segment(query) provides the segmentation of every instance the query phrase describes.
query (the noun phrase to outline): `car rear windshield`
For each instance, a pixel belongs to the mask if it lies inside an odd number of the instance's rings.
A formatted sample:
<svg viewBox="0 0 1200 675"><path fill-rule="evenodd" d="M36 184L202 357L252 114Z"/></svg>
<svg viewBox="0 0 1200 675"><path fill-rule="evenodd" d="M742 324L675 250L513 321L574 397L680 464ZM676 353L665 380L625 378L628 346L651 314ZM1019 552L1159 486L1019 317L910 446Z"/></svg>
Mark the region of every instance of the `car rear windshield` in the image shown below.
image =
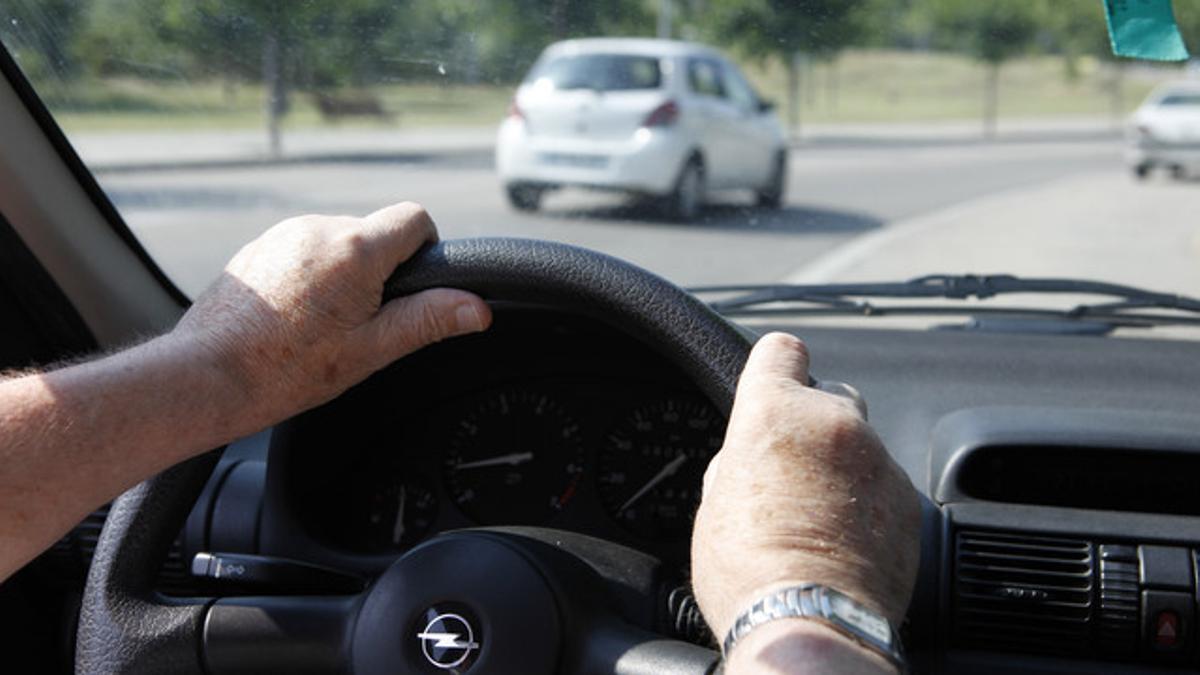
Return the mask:
<svg viewBox="0 0 1200 675"><path fill-rule="evenodd" d="M587 89L604 91L659 89L663 80L658 57L620 54L587 54L556 57L539 66L531 75L530 80L536 82L549 82L554 88L560 90Z"/></svg>
<svg viewBox="0 0 1200 675"><path fill-rule="evenodd" d="M1195 93L1179 93L1166 95L1158 104L1162 106L1200 106L1200 92Z"/></svg>

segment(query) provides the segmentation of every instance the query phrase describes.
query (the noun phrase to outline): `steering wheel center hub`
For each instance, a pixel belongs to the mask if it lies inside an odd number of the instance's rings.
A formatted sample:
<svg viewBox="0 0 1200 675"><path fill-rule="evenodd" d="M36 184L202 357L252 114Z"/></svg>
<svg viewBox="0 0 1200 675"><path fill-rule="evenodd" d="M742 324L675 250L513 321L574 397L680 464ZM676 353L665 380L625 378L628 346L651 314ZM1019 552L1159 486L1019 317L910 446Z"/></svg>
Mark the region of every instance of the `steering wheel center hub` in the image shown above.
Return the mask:
<svg viewBox="0 0 1200 675"><path fill-rule="evenodd" d="M553 593L536 566L515 545L485 534L462 532L443 536L415 549L393 564L375 583L365 599L355 623L353 645L354 672L368 674L420 673L441 674L527 673L537 675L553 673L559 657L561 634L559 617Z"/></svg>

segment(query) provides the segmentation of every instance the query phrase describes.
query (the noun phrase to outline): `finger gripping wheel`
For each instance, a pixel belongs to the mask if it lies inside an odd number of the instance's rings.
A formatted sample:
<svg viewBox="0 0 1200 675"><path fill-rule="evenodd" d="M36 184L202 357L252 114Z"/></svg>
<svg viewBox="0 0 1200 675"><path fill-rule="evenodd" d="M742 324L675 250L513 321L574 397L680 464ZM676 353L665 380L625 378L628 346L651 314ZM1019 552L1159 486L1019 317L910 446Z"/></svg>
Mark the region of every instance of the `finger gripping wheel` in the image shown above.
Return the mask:
<svg viewBox="0 0 1200 675"><path fill-rule="evenodd" d="M397 270L384 286L385 300L433 287L453 287L473 291L489 301L522 303L590 315L640 340L680 368L728 416L736 382L749 351L749 341L708 307L674 285L650 273L609 256L562 244L518 239L475 239L442 242L425 248ZM151 579L216 463L212 453L179 465L131 489L114 502L95 552L82 600L76 655L76 672L92 674L160 672L205 674L201 634L212 599L168 599L154 592ZM665 652L652 651L648 664Z"/></svg>

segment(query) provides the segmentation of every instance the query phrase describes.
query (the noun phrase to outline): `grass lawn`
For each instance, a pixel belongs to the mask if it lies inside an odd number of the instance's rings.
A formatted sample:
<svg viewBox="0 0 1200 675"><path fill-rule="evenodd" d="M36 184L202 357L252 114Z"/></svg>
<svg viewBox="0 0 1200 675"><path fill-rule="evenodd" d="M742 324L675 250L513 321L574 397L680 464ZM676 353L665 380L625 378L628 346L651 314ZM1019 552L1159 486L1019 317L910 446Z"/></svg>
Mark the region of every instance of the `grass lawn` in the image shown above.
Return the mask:
<svg viewBox="0 0 1200 675"><path fill-rule="evenodd" d="M983 111L985 67L977 62L954 54L930 52L853 51L845 53L835 64L812 64L802 77L802 123L905 122L979 118ZM1138 65L1125 70L1121 79L1122 96L1115 102L1112 93L1113 69L1094 59L1080 59L1073 77L1069 77L1062 57L1041 56L1018 59L1001 66L999 86L999 117L1107 116L1118 106L1122 115L1132 111L1156 84L1182 75L1179 67ZM775 63L761 68L750 63L745 70L763 95L777 101L783 114L787 97L785 70Z"/></svg>
<svg viewBox="0 0 1200 675"><path fill-rule="evenodd" d="M255 85L239 85L229 88L215 81L188 85L155 83L137 80L121 79L73 85L70 95L51 99L50 106L59 122L69 131L111 131L185 129L253 129L264 125L264 95L262 87ZM394 125L403 128L442 126L485 126L497 124L503 117L513 94L510 87L484 86L442 86L430 84L373 86L370 91L394 117L390 121L358 117L344 117L335 125L352 127ZM290 110L285 119L284 128L312 128L334 126L322 119L310 93L293 92L290 97Z"/></svg>
<svg viewBox="0 0 1200 675"><path fill-rule="evenodd" d="M978 118L982 112L984 67L965 57L946 53L881 51L848 51L834 64L815 64L804 71L801 123L912 122ZM263 91L260 86L240 84L229 88L218 82L155 82L130 78L65 83L57 87L42 82L42 92L62 125L70 131L260 128L263 124ZM1123 96L1117 101L1111 94L1112 69L1093 59L1080 60L1074 76L1069 78L1063 59L1044 55L1005 63L1000 75L999 117L1107 116L1118 106L1123 114L1133 109L1157 82L1180 76L1179 68L1136 65L1127 69L1122 79ZM514 88L508 85L447 86L415 83L381 85L370 90L395 117L392 121L348 117L339 126L395 125L401 128L493 125L502 118ZM778 64L746 64L747 74L763 94L780 104L781 114L786 114L785 73ZM314 128L328 125L319 114L309 93L295 92L284 128Z"/></svg>

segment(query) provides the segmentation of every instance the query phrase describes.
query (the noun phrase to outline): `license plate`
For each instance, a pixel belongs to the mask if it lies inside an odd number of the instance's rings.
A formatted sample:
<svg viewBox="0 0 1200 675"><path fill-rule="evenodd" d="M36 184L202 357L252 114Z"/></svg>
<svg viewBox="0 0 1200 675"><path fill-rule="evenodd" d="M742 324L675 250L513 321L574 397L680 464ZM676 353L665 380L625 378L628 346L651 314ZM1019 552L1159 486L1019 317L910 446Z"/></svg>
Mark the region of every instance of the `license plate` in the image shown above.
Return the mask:
<svg viewBox="0 0 1200 675"><path fill-rule="evenodd" d="M540 157L541 162L548 165L578 168L590 168L594 169L603 168L608 165L608 157L601 155L580 154L568 153L542 153Z"/></svg>

